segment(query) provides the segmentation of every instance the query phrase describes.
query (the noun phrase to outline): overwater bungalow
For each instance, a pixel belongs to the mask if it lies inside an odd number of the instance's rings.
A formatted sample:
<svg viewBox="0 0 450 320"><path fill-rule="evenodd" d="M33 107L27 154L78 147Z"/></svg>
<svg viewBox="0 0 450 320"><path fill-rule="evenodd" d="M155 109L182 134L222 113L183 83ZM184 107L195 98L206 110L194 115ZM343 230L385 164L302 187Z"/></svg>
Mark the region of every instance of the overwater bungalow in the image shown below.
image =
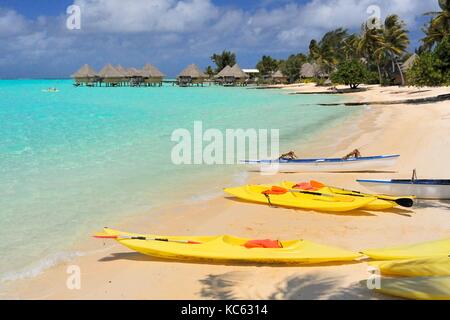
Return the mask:
<svg viewBox="0 0 450 320"><path fill-rule="evenodd" d="M92 67L87 64L85 64L76 72L72 75L72 78L74 78L75 83L74 85L78 86L83 85L90 86L94 86L97 82L98 77L96 72Z"/></svg>
<svg viewBox="0 0 450 320"><path fill-rule="evenodd" d="M194 64L191 64L185 68L177 77L179 87L180 86L190 86L195 85L199 86L199 85L203 86L205 79L209 77L201 71L198 67L198 66Z"/></svg>
<svg viewBox="0 0 450 320"><path fill-rule="evenodd" d="M164 75L161 71L151 64L146 64L142 70L137 69L132 67L127 69L120 65L115 66L115 67L110 64L106 65L100 72L96 73L95 70L86 64L75 73L72 76L75 81L74 85L77 86L83 85L90 86L102 86L103 82L107 87L114 86L162 86Z"/></svg>
<svg viewBox="0 0 450 320"><path fill-rule="evenodd" d="M122 74L122 79L121 86L125 86L128 85L129 81L129 78L127 76L127 71L123 66L119 65L118 65L114 67L118 72Z"/></svg>
<svg viewBox="0 0 450 320"><path fill-rule="evenodd" d="M108 86L120 86L123 82L126 75L121 73L117 70L110 64L108 64L97 74L100 78L100 87L102 83L105 83L107 87Z"/></svg>
<svg viewBox="0 0 450 320"><path fill-rule="evenodd" d="M218 73L214 76L216 83L221 84L223 84L224 76L231 68L229 65L227 65Z"/></svg>
<svg viewBox="0 0 450 320"><path fill-rule="evenodd" d="M221 76L223 77L223 85L226 86L246 85L246 81L248 77L246 73L244 73L238 64L235 64L234 66L225 70L221 70L223 71Z"/></svg>
<svg viewBox="0 0 450 320"><path fill-rule="evenodd" d="M144 84L147 86L162 86L163 80L165 75L157 68L151 64L147 64L143 67L142 71L144 76Z"/></svg>
<svg viewBox="0 0 450 320"><path fill-rule="evenodd" d="M129 82L128 82L130 86L141 86L144 82L144 72L133 67L127 69L126 74L129 80Z"/></svg>
<svg viewBox="0 0 450 320"><path fill-rule="evenodd" d="M272 83L277 84L284 84L288 82L288 77L284 75L281 71L282 70L277 70L279 71L274 72L271 76Z"/></svg>

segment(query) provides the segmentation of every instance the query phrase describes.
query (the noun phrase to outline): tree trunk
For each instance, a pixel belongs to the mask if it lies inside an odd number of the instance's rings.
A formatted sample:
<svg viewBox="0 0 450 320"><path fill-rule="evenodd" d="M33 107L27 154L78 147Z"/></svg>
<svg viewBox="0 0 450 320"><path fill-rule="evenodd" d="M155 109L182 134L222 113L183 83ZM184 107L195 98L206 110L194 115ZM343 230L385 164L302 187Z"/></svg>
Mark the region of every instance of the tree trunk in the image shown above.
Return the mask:
<svg viewBox="0 0 450 320"><path fill-rule="evenodd" d="M399 64L396 58L394 58L395 63L400 73L401 79L401 85L403 86L405 85L405 81L403 73Z"/></svg>
<svg viewBox="0 0 450 320"><path fill-rule="evenodd" d="M379 81L381 87L382 85L382 76L380 66L377 62L377 66L379 77Z"/></svg>

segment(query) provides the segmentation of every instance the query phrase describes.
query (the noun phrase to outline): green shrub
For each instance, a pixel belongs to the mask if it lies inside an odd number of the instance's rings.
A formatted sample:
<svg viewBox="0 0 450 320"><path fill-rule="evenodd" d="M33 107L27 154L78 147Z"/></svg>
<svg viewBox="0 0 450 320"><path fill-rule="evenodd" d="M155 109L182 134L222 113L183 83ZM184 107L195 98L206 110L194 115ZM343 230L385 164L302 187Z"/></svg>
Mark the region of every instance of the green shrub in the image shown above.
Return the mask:
<svg viewBox="0 0 450 320"><path fill-rule="evenodd" d="M450 36L447 36L440 42L432 52L425 52L418 56L410 70L407 73L407 80L409 85L424 86L435 86L450 85Z"/></svg>
<svg viewBox="0 0 450 320"><path fill-rule="evenodd" d="M366 82L368 84L379 84L380 82L379 76L378 72L374 71L369 71L368 74Z"/></svg>
<svg viewBox="0 0 450 320"><path fill-rule="evenodd" d="M323 86L325 83L326 79L317 77L315 79L314 77L314 82L315 82L317 86Z"/></svg>
<svg viewBox="0 0 450 320"><path fill-rule="evenodd" d="M362 83L366 83L369 77L369 73L366 66L357 60L349 60L345 61L338 65L337 69L331 76L332 81L335 83L343 83L346 85L350 86L350 88L355 89Z"/></svg>
<svg viewBox="0 0 450 320"><path fill-rule="evenodd" d="M439 61L433 53L424 53L418 57L411 68L407 73L407 80L408 84L418 86L439 86L444 83L444 79L441 71L437 68Z"/></svg>

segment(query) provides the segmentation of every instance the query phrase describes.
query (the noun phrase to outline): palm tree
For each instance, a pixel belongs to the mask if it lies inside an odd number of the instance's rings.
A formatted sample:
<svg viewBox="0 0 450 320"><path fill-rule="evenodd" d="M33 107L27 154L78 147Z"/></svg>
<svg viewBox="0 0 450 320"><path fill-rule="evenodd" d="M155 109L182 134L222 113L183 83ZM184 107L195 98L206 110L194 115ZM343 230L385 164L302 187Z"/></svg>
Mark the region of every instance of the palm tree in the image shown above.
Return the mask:
<svg viewBox="0 0 450 320"><path fill-rule="evenodd" d="M389 15L385 20L382 35L383 39L382 44L374 53L378 58L382 58L385 54L392 63L394 72L396 66L401 76L402 86L405 82L404 76L398 61L399 57L403 55L410 43L405 23L400 19L398 15Z"/></svg>
<svg viewBox="0 0 450 320"><path fill-rule="evenodd" d="M316 40L314 39L313 38L310 42L309 47L309 55L310 59L314 60L319 59L320 53L319 54L320 49Z"/></svg>
<svg viewBox="0 0 450 320"><path fill-rule="evenodd" d="M374 27L369 27L368 21L362 25L361 35L357 44L357 51L359 55L365 59L368 63L373 62L376 64L379 76L380 85L382 82L382 75L380 66L384 57L381 51L378 50L384 46L384 39L382 35L382 30L378 28Z"/></svg>
<svg viewBox="0 0 450 320"><path fill-rule="evenodd" d="M360 41L360 38L358 34L351 34L343 41L342 48L342 52L345 57L346 60L353 59L357 59L361 57L358 52L358 45Z"/></svg>
<svg viewBox="0 0 450 320"><path fill-rule="evenodd" d="M211 59L216 65L217 66L216 71L217 73L221 71L223 68L227 66L227 65L232 66L237 63L236 62L236 54L232 52L224 50L222 53L218 54L214 54L210 57Z"/></svg>
<svg viewBox="0 0 450 320"><path fill-rule="evenodd" d="M426 36L422 40L422 50L431 50L435 44L440 43L444 37L450 34L450 0L439 0L439 5L442 11L438 12L431 12L424 14L432 16L430 21L423 30Z"/></svg>
<svg viewBox="0 0 450 320"><path fill-rule="evenodd" d="M309 47L310 54L310 58L313 60L325 71L329 73L333 70L335 66L345 58L343 47L344 45L344 41L348 36L347 30L340 28L326 33L319 42L312 40Z"/></svg>
<svg viewBox="0 0 450 320"><path fill-rule="evenodd" d="M205 70L205 74L207 74L209 78L212 78L214 75L214 71L212 67L210 66L208 66Z"/></svg>

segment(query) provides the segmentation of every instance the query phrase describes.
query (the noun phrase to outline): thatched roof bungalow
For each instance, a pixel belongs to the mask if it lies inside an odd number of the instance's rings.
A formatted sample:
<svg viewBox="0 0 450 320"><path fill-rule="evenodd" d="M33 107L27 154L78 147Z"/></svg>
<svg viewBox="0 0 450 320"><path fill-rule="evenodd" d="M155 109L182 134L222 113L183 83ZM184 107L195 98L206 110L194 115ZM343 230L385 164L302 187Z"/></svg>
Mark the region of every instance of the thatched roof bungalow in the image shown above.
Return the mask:
<svg viewBox="0 0 450 320"><path fill-rule="evenodd" d="M163 73L157 68L153 65L151 64L147 64L141 69L151 77L156 78L164 78L165 76L165 74Z"/></svg>
<svg viewBox="0 0 450 320"><path fill-rule="evenodd" d="M101 81L107 84L108 87L110 85L115 86L119 84L124 80L125 74L123 74L117 70L110 64L107 64L98 74L101 79Z"/></svg>
<svg viewBox="0 0 450 320"><path fill-rule="evenodd" d="M140 86L144 81L144 72L141 70L131 67L126 70L126 74L129 81L128 84L131 86Z"/></svg>
<svg viewBox="0 0 450 320"><path fill-rule="evenodd" d="M223 84L230 86L228 85L244 84L246 79L248 78L247 74L243 72L243 71L238 64L236 64L232 67L225 68L220 72L221 76L223 79Z"/></svg>
<svg viewBox="0 0 450 320"><path fill-rule="evenodd" d="M231 69L231 71L233 75L236 79L244 79L248 78L247 74L242 70L238 64L235 64Z"/></svg>
<svg viewBox="0 0 450 320"><path fill-rule="evenodd" d="M305 79L306 78L316 78L314 77L326 78L329 76L328 75L318 64L314 63L306 63L302 65L300 72L300 77Z"/></svg>
<svg viewBox="0 0 450 320"><path fill-rule="evenodd" d="M127 73L127 71L123 66L119 65L118 65L114 67L118 72L122 74L123 77L126 77Z"/></svg>
<svg viewBox="0 0 450 320"><path fill-rule="evenodd" d="M418 57L418 55L417 54L413 54L402 64L402 68L401 66L403 72L406 72L411 69L415 62Z"/></svg>
<svg viewBox="0 0 450 320"><path fill-rule="evenodd" d="M97 74L95 70L90 66L88 64L84 64L77 72L75 72L72 76L75 80L76 85L89 84L95 81Z"/></svg>
<svg viewBox="0 0 450 320"><path fill-rule="evenodd" d="M145 83L148 85L154 85L156 84L160 86L162 85L162 82L165 75L157 68L154 66L150 64L146 64L143 68L142 70L145 78Z"/></svg>
<svg viewBox="0 0 450 320"><path fill-rule="evenodd" d="M199 85L203 85L204 80L208 77L208 76L201 71L198 66L194 64L190 64L178 75L177 79L180 86L185 86L195 84Z"/></svg>
<svg viewBox="0 0 450 320"><path fill-rule="evenodd" d="M126 72L127 77L132 78L140 77L143 78L144 76L144 74L142 70L139 70L133 67L129 68L128 68Z"/></svg>
<svg viewBox="0 0 450 320"><path fill-rule="evenodd" d="M228 65L224 67L218 74L213 77L218 78L222 78L224 77L224 73L225 74L232 68Z"/></svg>
<svg viewBox="0 0 450 320"><path fill-rule="evenodd" d="M278 84L287 83L288 81L288 77L284 75L281 71L282 70L278 70L272 74L271 77L271 78L273 82Z"/></svg>

